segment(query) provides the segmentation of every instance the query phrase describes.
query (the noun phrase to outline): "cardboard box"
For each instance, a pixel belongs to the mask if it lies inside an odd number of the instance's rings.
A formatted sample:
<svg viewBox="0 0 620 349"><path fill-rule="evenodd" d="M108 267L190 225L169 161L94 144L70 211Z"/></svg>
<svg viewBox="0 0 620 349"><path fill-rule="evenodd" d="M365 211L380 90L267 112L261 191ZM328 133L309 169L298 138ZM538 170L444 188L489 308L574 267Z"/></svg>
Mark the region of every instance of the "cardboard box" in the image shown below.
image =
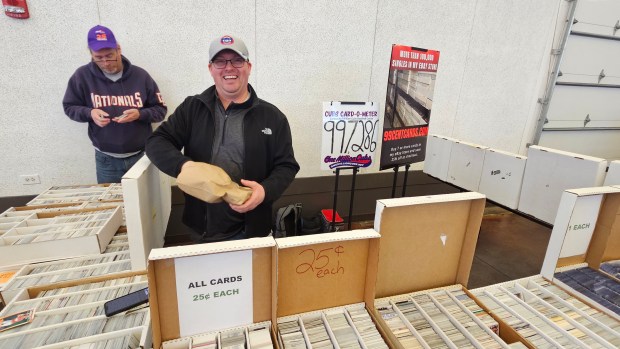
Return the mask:
<svg viewBox="0 0 620 349"><path fill-rule="evenodd" d="M130 249L132 258L132 270L145 270L150 251L154 248L161 248L164 244L164 238L167 227L171 209L171 178L160 171L151 163L147 156L143 156L122 178L122 185L126 222L128 229Z"/></svg>
<svg viewBox="0 0 620 349"><path fill-rule="evenodd" d="M272 315L273 260L275 256L275 242L273 238L267 237L216 243L153 249L149 256L148 270L150 307L153 327L153 340L154 348L163 348L166 341L171 341L181 338L270 320Z"/></svg>
<svg viewBox="0 0 620 349"><path fill-rule="evenodd" d="M486 195L488 199L507 207L516 210L518 206L522 183L527 157L488 148L485 153L484 162L478 191Z"/></svg>
<svg viewBox="0 0 620 349"><path fill-rule="evenodd" d="M85 209L96 208L106 208L119 207L121 208L122 220L121 224L122 226L126 226L126 216L125 212L124 203L121 199L121 201L106 201L86 202L82 203L82 207ZM141 269L146 269L146 265L145 267Z"/></svg>
<svg viewBox="0 0 620 349"><path fill-rule="evenodd" d="M555 218L563 191L569 189L602 186L608 161L603 159L536 146L529 146L528 153L518 210L528 214L545 222L552 224Z"/></svg>
<svg viewBox="0 0 620 349"><path fill-rule="evenodd" d="M620 344L620 338L618 334L618 328L620 324L617 320L598 310L561 287L539 275L476 289L470 291L485 310L504 322L512 323L529 335L526 343L529 348L548 347L587 347L618 348Z"/></svg>
<svg viewBox="0 0 620 349"><path fill-rule="evenodd" d="M451 150L453 145L458 140L448 137L439 135L429 134L427 138L426 154L425 156L423 173L426 173L443 181L447 181Z"/></svg>
<svg viewBox="0 0 620 349"><path fill-rule="evenodd" d="M86 277L91 277L105 275L112 275L130 270L131 266L129 259L129 251L101 254L34 264L29 264L20 266L4 285L0 286L0 298L5 304L9 302L23 289L37 285L54 285L60 282L82 279Z"/></svg>
<svg viewBox="0 0 620 349"><path fill-rule="evenodd" d="M609 165L605 178L603 186L617 185L620 185L620 160L610 161Z"/></svg>
<svg viewBox="0 0 620 349"><path fill-rule="evenodd" d="M53 186L43 192L27 203L28 206L39 205L46 205L62 203L69 203L93 201L111 200L115 201L122 200L122 197L118 197L120 186L120 184L116 183L107 183L103 184L82 185L60 186Z"/></svg>
<svg viewBox="0 0 620 349"><path fill-rule="evenodd" d="M84 203L65 203L63 204L55 204L36 206L31 206L11 207L2 213L0 215L0 237L2 235L12 228L17 226L25 220L38 217L34 213L43 212L50 212L68 210L75 210L84 208Z"/></svg>
<svg viewBox="0 0 620 349"><path fill-rule="evenodd" d="M488 147L461 141L456 141L452 146L450 154L450 159L447 180L450 183L470 191L478 191L484 160L485 152Z"/></svg>
<svg viewBox="0 0 620 349"><path fill-rule="evenodd" d="M372 229L359 230L292 237L276 239L277 248L277 264L275 268L277 286L273 296L276 301L272 321L274 333L278 333L278 319L304 317L309 313L340 312L349 307L365 307L368 312L372 312L377 261L380 235ZM378 327L378 332L385 338Z"/></svg>
<svg viewBox="0 0 620 349"><path fill-rule="evenodd" d="M130 286L139 287L146 287L146 271L139 272L128 272L57 283L52 285L39 286L21 290L18 295L14 298L0 314L4 316L13 312L13 308L31 306L36 309L36 305L32 300L41 299L58 299L69 300L71 296L82 297L86 294L92 294L100 292L108 292L112 289L117 289ZM77 338L67 341L46 345L45 348L67 348L71 346L81 345L128 336L135 337L134 342L138 344L131 348L151 348L151 330L149 310L136 310L145 312L145 318L142 325L94 335ZM85 326L91 321L97 321L101 316L90 316L86 314L81 314L85 317L79 319L61 323L39 324L29 324L16 333L9 332L0 334L0 341L7 338L6 335L15 336L23 334L34 335L43 331L56 332L73 325L78 324ZM81 307L103 306L102 301L92 302L85 304L81 300L78 304L59 308L46 308L42 310L35 310L35 318L44 314L52 315L61 313L63 309L69 312ZM79 291L66 288L81 286L118 279L118 284L111 286L91 286L86 290ZM41 296L42 291L56 290L65 289L62 293L45 297ZM133 277L142 275L142 281L136 280L132 283L128 280L121 280L124 278Z"/></svg>
<svg viewBox="0 0 620 349"><path fill-rule="evenodd" d="M463 193L378 200L376 207L374 229L381 234L381 244L379 260L376 293L376 298L391 296L421 290L457 284L467 285L486 199L484 195L474 192ZM404 256L414 268L402 268ZM432 271L423 274L419 271Z"/></svg>
<svg viewBox="0 0 620 349"><path fill-rule="evenodd" d="M36 214L37 218L28 219L23 221L17 226L12 228L0 237L0 265L4 266L30 262L45 261L100 253L104 251L107 245L120 226L122 218L120 208L111 209L103 208L53 212L41 212ZM68 226L73 223L56 222L55 218L64 219L63 215L86 213L96 214L105 211L112 215L104 220L98 220L98 225L90 228L89 235L66 238L60 238L52 240L33 241L29 243L13 244L22 239L27 239L36 237L43 238L52 235L36 232L46 226L61 229L64 225ZM72 230L68 228L67 233Z"/></svg>
<svg viewBox="0 0 620 349"><path fill-rule="evenodd" d="M453 194L378 200L375 217L375 228L381 235L380 253L378 261L375 308L388 304L395 304L417 294L429 294L442 290L461 290L475 300L466 288L474 256L477 240L485 205L485 196L475 192ZM523 338L505 324L498 321L501 339L507 343L524 342ZM388 335L390 347L402 349L403 346L389 328L385 320L375 313L377 320ZM485 332L499 342L501 342L489 327ZM411 327L409 329L417 339L422 340ZM432 321L430 326L437 326Z"/></svg>
<svg viewBox="0 0 620 349"><path fill-rule="evenodd" d="M561 269L582 267L586 266L600 272L600 265L605 262L615 260L620 260L620 188L612 187L596 187L567 190L563 193L554 226L540 273L549 280L566 288L570 288L555 278L554 274ZM612 312L588 298L588 302L620 319L619 315ZM571 289L572 293L577 292Z"/></svg>

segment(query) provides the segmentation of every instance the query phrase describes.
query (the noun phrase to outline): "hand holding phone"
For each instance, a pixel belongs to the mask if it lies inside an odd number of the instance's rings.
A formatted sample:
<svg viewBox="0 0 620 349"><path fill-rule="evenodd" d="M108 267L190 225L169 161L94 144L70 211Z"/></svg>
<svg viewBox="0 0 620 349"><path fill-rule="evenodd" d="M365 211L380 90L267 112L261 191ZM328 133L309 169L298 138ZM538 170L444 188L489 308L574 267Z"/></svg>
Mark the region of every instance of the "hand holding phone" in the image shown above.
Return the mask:
<svg viewBox="0 0 620 349"><path fill-rule="evenodd" d="M126 123L135 121L139 119L140 115L139 110L137 109L127 109L120 115L112 119L113 121L121 123Z"/></svg>

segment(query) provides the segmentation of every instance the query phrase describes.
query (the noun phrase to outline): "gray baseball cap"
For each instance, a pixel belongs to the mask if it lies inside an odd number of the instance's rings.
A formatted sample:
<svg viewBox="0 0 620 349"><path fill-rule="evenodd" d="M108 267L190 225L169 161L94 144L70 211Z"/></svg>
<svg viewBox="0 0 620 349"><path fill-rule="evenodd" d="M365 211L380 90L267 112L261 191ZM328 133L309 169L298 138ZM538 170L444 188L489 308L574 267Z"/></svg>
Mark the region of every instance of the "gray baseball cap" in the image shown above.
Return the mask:
<svg viewBox="0 0 620 349"><path fill-rule="evenodd" d="M249 58L249 54L246 46L242 40L236 37L229 35L224 35L217 38L211 42L209 49L209 62L211 62L215 56L219 53L224 50L231 50L235 52L247 61Z"/></svg>

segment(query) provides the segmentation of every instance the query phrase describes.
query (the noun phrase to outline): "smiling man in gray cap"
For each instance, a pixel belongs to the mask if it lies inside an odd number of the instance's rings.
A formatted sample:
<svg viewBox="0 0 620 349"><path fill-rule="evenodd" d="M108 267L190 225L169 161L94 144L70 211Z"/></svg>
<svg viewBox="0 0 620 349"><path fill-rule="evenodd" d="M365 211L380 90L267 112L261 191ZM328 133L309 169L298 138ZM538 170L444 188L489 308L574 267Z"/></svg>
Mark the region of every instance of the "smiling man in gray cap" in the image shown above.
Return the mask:
<svg viewBox="0 0 620 349"><path fill-rule="evenodd" d="M212 242L265 236L270 233L272 225L272 206L274 201L279 198L292 181L300 168L294 156L290 127L285 115L275 106L259 98L248 81L252 69L247 48L242 40L229 34L213 39L209 49L209 70L215 84L199 95L188 97L148 140L146 149L148 157L160 170L173 177L178 177L182 171L195 166L194 162L202 162L221 167L233 181L252 190L250 197L243 204L230 204L225 202L209 203L187 194L182 221L196 232L195 242Z"/></svg>

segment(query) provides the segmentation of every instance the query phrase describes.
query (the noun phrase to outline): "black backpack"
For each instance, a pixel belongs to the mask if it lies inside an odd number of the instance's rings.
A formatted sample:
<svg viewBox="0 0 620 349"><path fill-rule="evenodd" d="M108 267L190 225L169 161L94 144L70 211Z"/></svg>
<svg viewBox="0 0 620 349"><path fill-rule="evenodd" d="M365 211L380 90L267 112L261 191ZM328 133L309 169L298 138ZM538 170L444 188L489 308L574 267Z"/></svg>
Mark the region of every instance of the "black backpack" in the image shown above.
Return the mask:
<svg viewBox="0 0 620 349"><path fill-rule="evenodd" d="M302 203L295 203L282 207L277 210L275 222L274 233L274 237L277 238L301 235L301 221Z"/></svg>

